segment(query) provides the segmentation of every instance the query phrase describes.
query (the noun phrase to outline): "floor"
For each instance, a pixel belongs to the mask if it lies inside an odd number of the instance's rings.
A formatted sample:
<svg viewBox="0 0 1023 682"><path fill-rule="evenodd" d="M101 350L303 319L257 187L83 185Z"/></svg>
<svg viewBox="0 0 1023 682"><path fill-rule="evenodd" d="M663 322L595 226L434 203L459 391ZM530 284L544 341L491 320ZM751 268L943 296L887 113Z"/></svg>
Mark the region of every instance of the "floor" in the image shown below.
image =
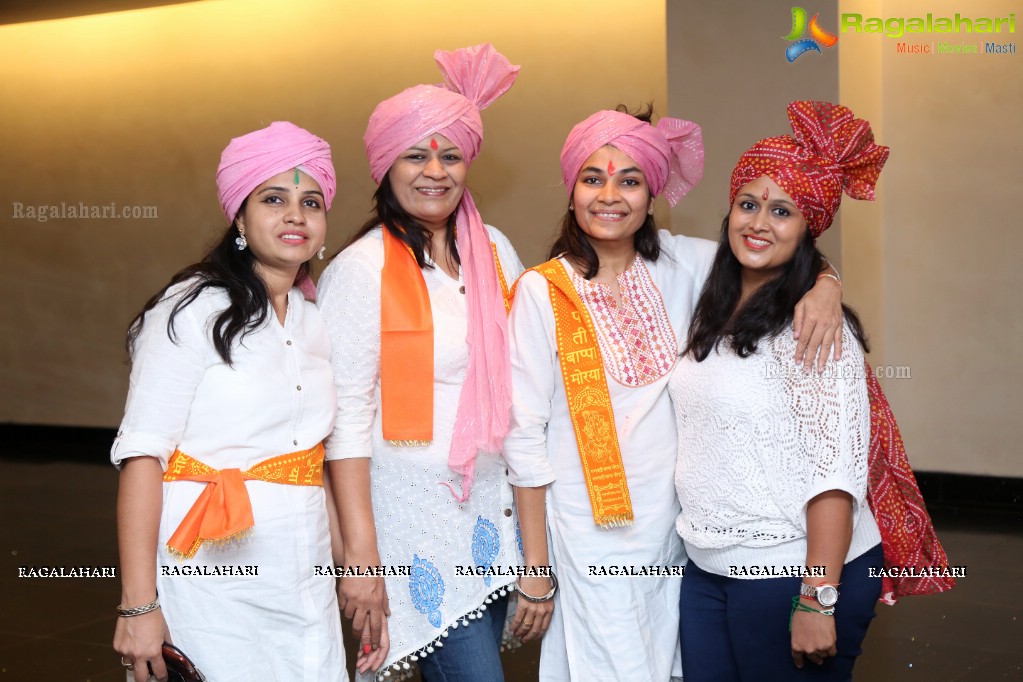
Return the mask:
<svg viewBox="0 0 1023 682"><path fill-rule="evenodd" d="M61 682L124 682L124 674L110 645L120 589L116 578L18 578L18 567L47 566L115 566L117 562L114 519L117 474L108 466L60 462L38 464L0 458L0 672L0 682L43 679ZM893 608L880 606L857 666L856 679L876 682L915 680L930 682L987 682L1023 679L1023 538L1021 516L966 520L953 514L936 518L939 533L953 564L967 566L967 575L953 591L942 595L908 598ZM539 648L532 644L506 656L506 677L511 682L536 679Z"/></svg>

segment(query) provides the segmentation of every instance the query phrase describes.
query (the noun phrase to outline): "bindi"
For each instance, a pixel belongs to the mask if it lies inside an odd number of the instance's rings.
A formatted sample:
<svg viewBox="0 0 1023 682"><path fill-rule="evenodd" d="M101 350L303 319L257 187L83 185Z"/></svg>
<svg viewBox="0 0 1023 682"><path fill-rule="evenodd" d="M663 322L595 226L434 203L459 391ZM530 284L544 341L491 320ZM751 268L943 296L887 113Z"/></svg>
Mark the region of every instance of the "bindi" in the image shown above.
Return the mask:
<svg viewBox="0 0 1023 682"><path fill-rule="evenodd" d="M762 199L763 201L767 201L769 197L769 188L765 188L762 195Z"/></svg>
<svg viewBox="0 0 1023 682"><path fill-rule="evenodd" d="M617 170L612 161L608 161L607 169L608 175L613 175L616 171Z"/></svg>
<svg viewBox="0 0 1023 682"><path fill-rule="evenodd" d="M431 138L430 143L430 148L435 151L439 148L439 145L436 139Z"/></svg>

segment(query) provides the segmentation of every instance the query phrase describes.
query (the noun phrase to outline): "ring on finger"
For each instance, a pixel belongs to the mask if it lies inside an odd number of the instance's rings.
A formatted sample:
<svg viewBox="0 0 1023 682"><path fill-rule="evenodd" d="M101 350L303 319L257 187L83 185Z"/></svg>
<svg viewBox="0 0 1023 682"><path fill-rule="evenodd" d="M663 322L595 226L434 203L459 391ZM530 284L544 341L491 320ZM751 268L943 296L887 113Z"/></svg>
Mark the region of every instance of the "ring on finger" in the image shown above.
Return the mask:
<svg viewBox="0 0 1023 682"><path fill-rule="evenodd" d="M134 671L134 663L131 661L126 662L124 657L122 656L120 661L123 668L129 671Z"/></svg>

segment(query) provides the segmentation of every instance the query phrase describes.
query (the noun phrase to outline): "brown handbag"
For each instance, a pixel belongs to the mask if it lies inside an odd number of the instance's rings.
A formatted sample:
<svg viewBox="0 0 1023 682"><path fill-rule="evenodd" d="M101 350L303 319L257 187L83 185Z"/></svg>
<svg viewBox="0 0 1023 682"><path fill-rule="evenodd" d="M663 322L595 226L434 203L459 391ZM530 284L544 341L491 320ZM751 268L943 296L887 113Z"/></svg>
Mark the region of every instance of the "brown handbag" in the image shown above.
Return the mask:
<svg viewBox="0 0 1023 682"><path fill-rule="evenodd" d="M164 642L162 648L162 654L168 673L168 682L207 682L205 677L184 652L172 644Z"/></svg>

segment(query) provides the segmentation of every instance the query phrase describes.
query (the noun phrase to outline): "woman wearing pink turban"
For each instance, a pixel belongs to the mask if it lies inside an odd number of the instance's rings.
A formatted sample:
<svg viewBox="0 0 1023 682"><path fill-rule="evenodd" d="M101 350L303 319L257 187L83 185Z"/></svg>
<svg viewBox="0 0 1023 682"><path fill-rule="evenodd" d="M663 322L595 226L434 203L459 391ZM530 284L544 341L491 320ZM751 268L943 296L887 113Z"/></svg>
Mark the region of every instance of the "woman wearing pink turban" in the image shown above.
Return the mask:
<svg viewBox="0 0 1023 682"><path fill-rule="evenodd" d="M543 636L539 679L550 682L644 680L664 682L681 675L678 646L678 598L685 553L673 527L679 508L671 485L676 456L674 416L667 391L668 380L713 257L714 243L657 230L652 217L655 197L662 194L674 205L703 177L703 147L699 125L667 116L651 126L648 115L634 116L622 111L600 111L573 128L560 155L570 206L548 262L526 273L518 282L510 319L513 390L512 426L504 450L516 494L526 567L553 566L561 583L544 577L522 577L519 582L520 600L511 631L526 639ZM836 285L809 303L808 322L837 314L841 299Z"/></svg>
<svg viewBox="0 0 1023 682"><path fill-rule="evenodd" d="M419 85L380 103L371 116L364 138L373 178L378 184L374 214L321 277L319 304L331 334L339 410L337 423L327 446L350 572L383 565L387 577L342 577L339 590L342 608L362 637L358 670L403 675L417 660L424 680L503 680L499 652L510 577L504 569L518 564L512 496L499 450L507 428L510 397L506 310L507 286L523 269L506 237L484 224L465 185L468 166L477 157L482 139L481 111L512 86L518 70L488 44L434 55L444 77L444 86Z"/></svg>
<svg viewBox="0 0 1023 682"><path fill-rule="evenodd" d="M230 227L203 260L180 271L149 300L130 326L131 379L125 414L110 457L121 470L117 512L122 584L114 647L132 680L168 679L160 645L168 640L184 651L211 682L226 680L348 680L333 579L316 575L316 569L333 561L323 474L323 441L330 432L336 413L328 337L308 277L310 259L324 248L327 213L335 193L335 176L328 143L291 123L280 122L233 140L223 152L217 175L220 203Z"/></svg>
<svg viewBox="0 0 1023 682"><path fill-rule="evenodd" d="M812 287L824 261L815 239L830 226L843 194L868 201L890 150L875 143L870 126L844 106L799 100L787 108L794 134L761 140L743 154L733 171L730 191L731 211L724 221L714 263L695 312L684 355L668 386L678 420L678 458L675 480L681 510L676 524L690 559L680 598L682 659L687 682L767 680L848 680L881 592L882 536L867 501L872 409L864 368L865 335L852 309L844 309L845 353L819 371L805 372L791 359L795 345L788 332L792 304Z"/></svg>

